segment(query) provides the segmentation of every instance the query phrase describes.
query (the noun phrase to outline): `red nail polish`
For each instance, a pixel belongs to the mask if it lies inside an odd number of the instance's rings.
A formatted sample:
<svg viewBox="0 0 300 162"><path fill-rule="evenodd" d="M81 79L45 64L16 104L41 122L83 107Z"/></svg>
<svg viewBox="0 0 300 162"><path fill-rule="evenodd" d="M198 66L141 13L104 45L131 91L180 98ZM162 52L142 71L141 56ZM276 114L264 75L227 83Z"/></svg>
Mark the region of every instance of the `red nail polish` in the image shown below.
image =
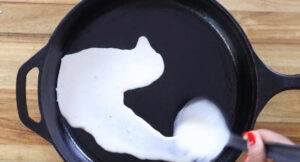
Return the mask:
<svg viewBox="0 0 300 162"><path fill-rule="evenodd" d="M256 139L255 135L251 132L250 131L245 133L244 132L244 137L248 142L250 145L254 145L256 143Z"/></svg>

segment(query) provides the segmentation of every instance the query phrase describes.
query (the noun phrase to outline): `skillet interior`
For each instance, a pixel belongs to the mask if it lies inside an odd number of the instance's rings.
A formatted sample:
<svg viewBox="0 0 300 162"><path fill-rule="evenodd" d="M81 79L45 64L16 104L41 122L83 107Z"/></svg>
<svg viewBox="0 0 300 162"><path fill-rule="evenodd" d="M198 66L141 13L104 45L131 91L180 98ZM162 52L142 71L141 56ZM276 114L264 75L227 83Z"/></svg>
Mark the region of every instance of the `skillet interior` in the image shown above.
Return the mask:
<svg viewBox="0 0 300 162"><path fill-rule="evenodd" d="M236 133L240 133L250 127L254 113L255 83L250 81L255 80L252 58L252 52L243 34L227 14L214 2L177 1L173 0L156 1L146 0L141 1L135 0L120 0L118 1L91 1L84 6L80 13L75 14L77 18L71 21L72 23L59 31L60 36L53 36L61 40L56 47L58 56L50 54L49 58L58 73L59 66L58 62L63 55L80 51L87 48L96 47L102 48L111 47L123 49L133 49L139 36L146 36L155 50L162 55L166 66L165 72L161 78L149 87L129 91L125 93L125 104L133 109L135 113L143 118L164 135L172 136L173 123L177 113L187 101L197 96L208 98L215 102L221 109L230 128ZM111 153L105 151L96 144L92 136L80 129L70 128L60 115L60 124L66 126L71 138L79 145L83 152L97 161L107 161L111 162L124 161L141 161L131 156ZM227 149L217 161L232 161L237 155L235 151ZM56 82L51 87L56 88Z"/></svg>

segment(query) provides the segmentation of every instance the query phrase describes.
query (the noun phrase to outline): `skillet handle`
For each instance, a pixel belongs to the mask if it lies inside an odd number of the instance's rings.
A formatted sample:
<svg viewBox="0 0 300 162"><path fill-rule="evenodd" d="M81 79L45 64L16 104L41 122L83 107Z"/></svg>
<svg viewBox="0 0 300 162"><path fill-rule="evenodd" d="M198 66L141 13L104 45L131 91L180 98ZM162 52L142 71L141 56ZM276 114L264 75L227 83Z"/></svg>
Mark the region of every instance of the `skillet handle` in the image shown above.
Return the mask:
<svg viewBox="0 0 300 162"><path fill-rule="evenodd" d="M51 139L46 125L45 122L43 114L41 113L41 121L38 123L32 120L29 116L27 107L26 92L26 84L27 74L34 68L38 68L39 70L39 81L42 74L42 69L44 61L44 58L47 52L48 48L47 46L42 49L35 55L31 58L24 64L23 64L19 70L17 75L16 90L16 94L17 106L19 117L22 123L48 141L51 142ZM41 112L42 112L41 105L39 102L39 108Z"/></svg>
<svg viewBox="0 0 300 162"><path fill-rule="evenodd" d="M296 89L300 89L300 75L286 75L278 73L273 71L269 68L255 55L255 60L257 80L257 108L256 115L257 117L267 102L275 95L283 91L288 90Z"/></svg>
<svg viewBox="0 0 300 162"><path fill-rule="evenodd" d="M300 89L300 76L299 74L295 75L291 75L277 74L281 77L282 77L283 82L283 86L284 90L299 89Z"/></svg>

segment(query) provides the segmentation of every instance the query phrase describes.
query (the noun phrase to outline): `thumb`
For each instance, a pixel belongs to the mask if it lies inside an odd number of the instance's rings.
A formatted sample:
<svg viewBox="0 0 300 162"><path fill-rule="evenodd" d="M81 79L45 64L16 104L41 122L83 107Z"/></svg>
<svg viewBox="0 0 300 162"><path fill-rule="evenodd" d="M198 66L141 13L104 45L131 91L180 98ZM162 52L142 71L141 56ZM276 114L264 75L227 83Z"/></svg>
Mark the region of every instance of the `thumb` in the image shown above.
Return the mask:
<svg viewBox="0 0 300 162"><path fill-rule="evenodd" d="M247 132L244 134L244 138L248 141L248 150L247 157L245 160L245 162L266 162L267 160L267 156L266 158L264 143L262 138L259 134L259 133L255 131L250 131L252 132Z"/></svg>

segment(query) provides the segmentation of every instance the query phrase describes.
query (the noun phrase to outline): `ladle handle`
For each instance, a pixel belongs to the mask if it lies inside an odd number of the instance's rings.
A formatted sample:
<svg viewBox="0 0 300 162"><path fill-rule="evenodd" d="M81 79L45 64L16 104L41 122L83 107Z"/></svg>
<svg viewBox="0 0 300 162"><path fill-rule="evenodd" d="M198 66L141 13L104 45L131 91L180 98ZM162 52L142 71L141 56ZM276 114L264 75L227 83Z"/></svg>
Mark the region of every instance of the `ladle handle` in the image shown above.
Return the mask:
<svg viewBox="0 0 300 162"><path fill-rule="evenodd" d="M300 162L300 145L290 145L275 143L265 143L265 148L267 156L268 157L272 159L276 162ZM242 137L235 135L231 135L230 142L229 140L228 146L243 151L247 150L247 143Z"/></svg>
<svg viewBox="0 0 300 162"><path fill-rule="evenodd" d="M300 160L300 146L294 145L289 145L273 143L265 143L265 147L267 156L277 162L299 162Z"/></svg>

